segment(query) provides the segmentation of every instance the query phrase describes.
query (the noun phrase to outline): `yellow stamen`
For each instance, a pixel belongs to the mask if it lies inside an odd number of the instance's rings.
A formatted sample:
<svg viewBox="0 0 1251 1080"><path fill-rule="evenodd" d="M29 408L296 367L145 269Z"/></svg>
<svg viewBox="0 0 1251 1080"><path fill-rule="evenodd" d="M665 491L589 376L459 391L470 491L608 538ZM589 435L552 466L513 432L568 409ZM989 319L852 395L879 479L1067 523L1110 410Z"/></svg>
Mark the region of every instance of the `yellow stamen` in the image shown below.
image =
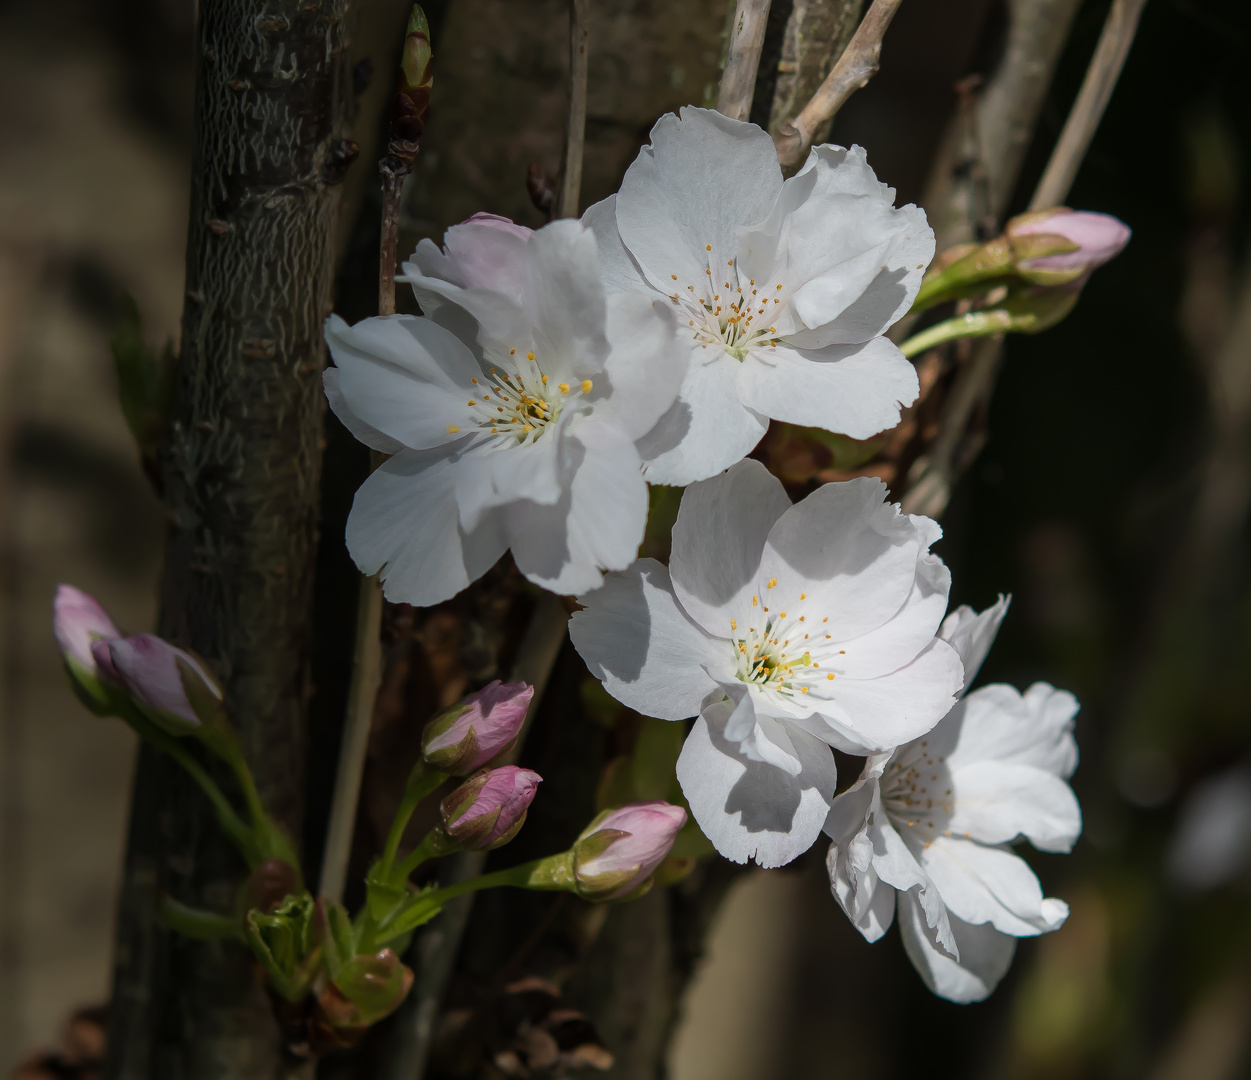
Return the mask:
<svg viewBox="0 0 1251 1080"><path fill-rule="evenodd" d="M583 393L589 393L594 385L591 379L582 380L581 389Z"/></svg>
<svg viewBox="0 0 1251 1080"><path fill-rule="evenodd" d="M448 433L459 433L460 429L457 425L448 425L447 429L446 429Z"/></svg>

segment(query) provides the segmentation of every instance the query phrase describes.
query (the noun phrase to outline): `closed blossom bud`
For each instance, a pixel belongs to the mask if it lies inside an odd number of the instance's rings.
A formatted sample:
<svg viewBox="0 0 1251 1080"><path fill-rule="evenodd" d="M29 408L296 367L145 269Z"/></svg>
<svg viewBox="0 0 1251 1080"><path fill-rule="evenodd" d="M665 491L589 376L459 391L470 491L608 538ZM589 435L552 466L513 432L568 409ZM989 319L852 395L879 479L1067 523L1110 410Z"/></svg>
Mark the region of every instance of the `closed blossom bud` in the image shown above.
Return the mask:
<svg viewBox="0 0 1251 1080"><path fill-rule="evenodd" d="M110 662L121 686L143 713L170 734L185 735L222 716L222 689L200 660L190 653L175 647L152 634L140 634L133 637L94 642L93 655L101 666Z"/></svg>
<svg viewBox="0 0 1251 1080"><path fill-rule="evenodd" d="M401 57L399 83L393 103L392 128L395 136L402 140L417 141L423 133L429 109L432 80L432 53L429 26L421 6L414 5L410 15Z"/></svg>
<svg viewBox="0 0 1251 1080"><path fill-rule="evenodd" d="M522 727L534 690L525 683L503 684L496 679L486 687L439 714L427 724L422 737L422 753L426 763L443 772L455 775L467 775L487 764L511 744Z"/></svg>
<svg viewBox="0 0 1251 1080"><path fill-rule="evenodd" d="M1113 216L1099 213L1056 208L1023 214L1008 222L1005 231L1016 257L1016 271L1022 278L1037 284L1061 284L1076 280L1116 256L1127 244L1132 233L1129 227Z"/></svg>
<svg viewBox="0 0 1251 1080"><path fill-rule="evenodd" d="M462 849L485 850L501 846L511 840L521 828L541 778L537 773L513 765L491 770L485 770L472 777L445 798L440 805L444 831Z"/></svg>
<svg viewBox="0 0 1251 1080"><path fill-rule="evenodd" d="M584 898L597 901L621 899L630 894L646 891L653 873L667 856L679 831L688 819L683 808L661 801L631 804L605 812L598 816L576 841L573 848L576 891Z"/></svg>
<svg viewBox="0 0 1251 1080"><path fill-rule="evenodd" d="M119 630L95 599L88 594L71 586L63 584L58 586L53 603L53 623L54 633L73 686L86 705L97 713L109 712L109 693L101 681L108 682L111 662L102 673L92 650L93 643L120 637Z"/></svg>

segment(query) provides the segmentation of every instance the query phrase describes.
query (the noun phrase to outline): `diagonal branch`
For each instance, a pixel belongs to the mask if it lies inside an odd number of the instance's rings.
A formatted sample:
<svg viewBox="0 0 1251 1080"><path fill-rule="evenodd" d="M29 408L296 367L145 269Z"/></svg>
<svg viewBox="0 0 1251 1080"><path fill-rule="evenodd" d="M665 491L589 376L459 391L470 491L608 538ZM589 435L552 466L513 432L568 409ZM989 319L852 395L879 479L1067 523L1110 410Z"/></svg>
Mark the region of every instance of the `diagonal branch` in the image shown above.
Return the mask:
<svg viewBox="0 0 1251 1080"><path fill-rule="evenodd" d="M1114 0L1106 20L1095 52L1078 95L1031 202L1030 210L1045 209L1062 204L1067 196L1110 99L1131 47L1146 0Z"/></svg>
<svg viewBox="0 0 1251 1080"><path fill-rule="evenodd" d="M725 66L720 85L716 109L723 114L737 120L746 120L750 113L771 0L737 0Z"/></svg>
<svg viewBox="0 0 1251 1080"><path fill-rule="evenodd" d="M864 87L878 70L882 39L903 0L875 0L838 61L817 92L792 123L782 125L775 140L779 161L784 168L794 168L799 165L811 144L816 131L830 121L855 91Z"/></svg>

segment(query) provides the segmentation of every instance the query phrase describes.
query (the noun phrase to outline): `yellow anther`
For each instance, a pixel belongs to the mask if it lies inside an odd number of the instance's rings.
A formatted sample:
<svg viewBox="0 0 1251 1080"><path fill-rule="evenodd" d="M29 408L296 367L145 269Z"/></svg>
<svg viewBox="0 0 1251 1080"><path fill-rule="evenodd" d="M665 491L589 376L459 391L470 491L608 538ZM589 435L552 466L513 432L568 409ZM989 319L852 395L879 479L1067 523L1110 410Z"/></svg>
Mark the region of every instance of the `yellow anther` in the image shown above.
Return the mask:
<svg viewBox="0 0 1251 1080"><path fill-rule="evenodd" d="M569 384L563 382L557 385L558 390L563 394L568 393L570 389Z"/></svg>
<svg viewBox="0 0 1251 1080"><path fill-rule="evenodd" d="M783 284L778 284L776 287L777 290L781 290L783 286L781 285Z"/></svg>
<svg viewBox="0 0 1251 1080"><path fill-rule="evenodd" d="M448 433L459 433L460 429L457 425L448 425L447 429L446 429Z"/></svg>
<svg viewBox="0 0 1251 1080"><path fill-rule="evenodd" d="M513 348L509 351L510 356L511 355L515 355L517 349ZM494 373L492 369L492 374Z"/></svg>
<svg viewBox="0 0 1251 1080"><path fill-rule="evenodd" d="M758 605L758 597L755 595L753 595L752 600L752 606L754 607Z"/></svg>
<svg viewBox="0 0 1251 1080"><path fill-rule="evenodd" d="M801 692L805 694L809 693L809 688L805 687L801 687Z"/></svg>
<svg viewBox="0 0 1251 1080"><path fill-rule="evenodd" d="M706 269L706 271L705 271L708 276L711 276L711 271L710 269Z"/></svg>
<svg viewBox="0 0 1251 1080"><path fill-rule="evenodd" d="M711 251L712 249L711 245L709 244L707 245L706 246L706 251Z"/></svg>
<svg viewBox="0 0 1251 1080"><path fill-rule="evenodd" d="M777 580L775 577L770 579L767 585L768 588L771 589L777 585Z"/></svg>
<svg viewBox="0 0 1251 1080"><path fill-rule="evenodd" d="M591 391L593 384L592 380L588 379L582 381L581 386L582 393L588 393Z"/></svg>
<svg viewBox="0 0 1251 1080"><path fill-rule="evenodd" d="M787 613L784 611L779 613L779 618L785 618Z"/></svg>
<svg viewBox="0 0 1251 1080"><path fill-rule="evenodd" d="M475 384L476 386L478 383L478 379L476 378L471 378L471 383Z"/></svg>
<svg viewBox="0 0 1251 1080"><path fill-rule="evenodd" d="M801 592L800 599L801 601L806 599L806 593Z"/></svg>
<svg viewBox="0 0 1251 1080"><path fill-rule="evenodd" d="M541 375L541 382L546 385L549 377L546 375Z"/></svg>
<svg viewBox="0 0 1251 1080"><path fill-rule="evenodd" d="M736 621L733 617L731 620L731 629L736 631L737 627Z"/></svg>
<svg viewBox="0 0 1251 1080"><path fill-rule="evenodd" d="M473 399L469 399L467 403L468 406L474 406L477 402Z"/></svg>
<svg viewBox="0 0 1251 1080"><path fill-rule="evenodd" d="M531 361L535 360L535 355L532 351L528 351L526 355L527 355L527 359Z"/></svg>
<svg viewBox="0 0 1251 1080"><path fill-rule="evenodd" d="M671 274L671 279L676 281L677 279L677 275L673 274Z"/></svg>
<svg viewBox="0 0 1251 1080"><path fill-rule="evenodd" d="M528 424L524 424L522 430L526 432L534 430L533 426Z"/></svg>

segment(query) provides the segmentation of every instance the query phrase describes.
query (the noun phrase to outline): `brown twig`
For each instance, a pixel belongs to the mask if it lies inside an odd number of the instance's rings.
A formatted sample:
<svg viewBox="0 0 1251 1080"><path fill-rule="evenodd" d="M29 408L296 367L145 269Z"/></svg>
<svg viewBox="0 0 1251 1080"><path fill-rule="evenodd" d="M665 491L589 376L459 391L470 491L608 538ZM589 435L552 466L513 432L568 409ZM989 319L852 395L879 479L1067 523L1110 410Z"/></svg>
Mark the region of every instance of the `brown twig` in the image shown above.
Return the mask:
<svg viewBox="0 0 1251 1080"><path fill-rule="evenodd" d="M864 87L878 70L883 36L903 0L875 0L848 45L824 82L793 122L781 125L775 140L779 161L785 169L799 166L812 141L814 133L833 118L842 106L856 90Z"/></svg>
<svg viewBox="0 0 1251 1080"><path fill-rule="evenodd" d="M1101 36L1077 97L1030 204L1030 210L1045 209L1062 204L1067 196L1110 99L1131 47L1146 0L1114 0L1102 30Z"/></svg>
<svg viewBox="0 0 1251 1080"><path fill-rule="evenodd" d="M324 847L319 892L325 898L340 902L345 886L370 730L381 673L381 626L384 600L378 576L361 579L351 679L328 828ZM391 134L386 154L379 163L382 191L378 311L381 316L394 315L398 233L403 186L419 149L418 139L425 127L431 81L428 24L419 6L414 6L407 30L399 84L393 105ZM386 456L371 450L371 468L378 468Z"/></svg>
<svg viewBox="0 0 1251 1080"><path fill-rule="evenodd" d="M746 120L750 113L771 0L738 0L732 24L726 61L719 89L716 110L736 120Z"/></svg>
<svg viewBox="0 0 1251 1080"><path fill-rule="evenodd" d="M560 196L556 217L574 218L578 216L584 152L587 106L589 51L588 0L570 0L570 96L568 128Z"/></svg>

